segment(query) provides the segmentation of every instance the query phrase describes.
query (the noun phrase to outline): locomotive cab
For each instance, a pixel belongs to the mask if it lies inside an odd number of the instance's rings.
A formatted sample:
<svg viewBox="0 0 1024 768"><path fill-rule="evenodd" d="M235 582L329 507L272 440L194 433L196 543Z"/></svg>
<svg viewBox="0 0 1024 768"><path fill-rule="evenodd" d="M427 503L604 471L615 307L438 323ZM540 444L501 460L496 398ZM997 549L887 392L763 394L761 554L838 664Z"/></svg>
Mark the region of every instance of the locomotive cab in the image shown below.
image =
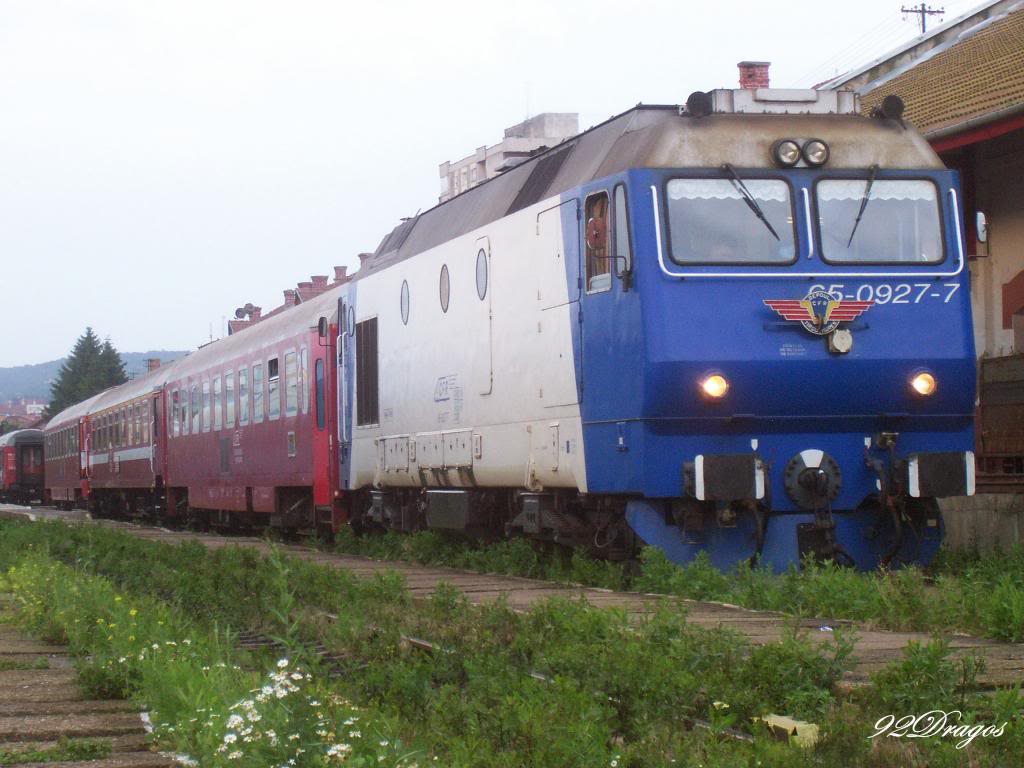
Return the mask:
<svg viewBox="0 0 1024 768"><path fill-rule="evenodd" d="M696 95L675 114L641 113L632 126L642 163L584 188L581 400L589 493L642 494L627 503L626 517L638 537L684 562L704 550L720 568L755 557L778 568L807 557L830 557L865 569L892 562L927 562L941 542L942 522L936 498L973 493L974 348L958 182L916 131L902 121L899 100L889 99L879 115L864 116L853 93L749 89Z"/></svg>

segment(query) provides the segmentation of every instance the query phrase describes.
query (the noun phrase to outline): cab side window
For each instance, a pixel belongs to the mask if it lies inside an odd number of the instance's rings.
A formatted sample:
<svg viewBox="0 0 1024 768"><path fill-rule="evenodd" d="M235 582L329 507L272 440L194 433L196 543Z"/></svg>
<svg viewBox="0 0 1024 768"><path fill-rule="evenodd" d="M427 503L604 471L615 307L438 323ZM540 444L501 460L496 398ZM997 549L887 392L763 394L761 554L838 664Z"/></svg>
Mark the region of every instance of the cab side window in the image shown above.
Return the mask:
<svg viewBox="0 0 1024 768"><path fill-rule="evenodd" d="M630 236L628 220L628 207L625 186L620 184L615 187L614 194L614 210L615 270L617 274L624 275L630 272L632 268L632 260L630 244Z"/></svg>
<svg viewBox="0 0 1024 768"><path fill-rule="evenodd" d="M586 289L587 293L606 291L610 289L611 279L611 261L608 248L609 224L609 200L606 191L589 196L586 201L585 230L585 269Z"/></svg>

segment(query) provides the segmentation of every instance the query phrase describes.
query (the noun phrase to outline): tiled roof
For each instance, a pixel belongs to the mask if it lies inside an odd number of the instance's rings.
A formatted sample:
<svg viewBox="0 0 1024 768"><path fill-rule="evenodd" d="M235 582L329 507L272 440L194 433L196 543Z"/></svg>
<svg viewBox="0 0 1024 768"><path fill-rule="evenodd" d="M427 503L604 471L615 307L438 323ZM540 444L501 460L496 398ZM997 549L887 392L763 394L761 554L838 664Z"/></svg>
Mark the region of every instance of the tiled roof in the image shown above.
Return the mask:
<svg viewBox="0 0 1024 768"><path fill-rule="evenodd" d="M922 61L916 62L905 71L884 81L878 86L861 92L862 106L866 112L879 105L884 96L898 94L906 105L905 117L925 135L972 119L994 114L1015 107L1024 108L1024 10L1017 10L985 26L964 39Z"/></svg>

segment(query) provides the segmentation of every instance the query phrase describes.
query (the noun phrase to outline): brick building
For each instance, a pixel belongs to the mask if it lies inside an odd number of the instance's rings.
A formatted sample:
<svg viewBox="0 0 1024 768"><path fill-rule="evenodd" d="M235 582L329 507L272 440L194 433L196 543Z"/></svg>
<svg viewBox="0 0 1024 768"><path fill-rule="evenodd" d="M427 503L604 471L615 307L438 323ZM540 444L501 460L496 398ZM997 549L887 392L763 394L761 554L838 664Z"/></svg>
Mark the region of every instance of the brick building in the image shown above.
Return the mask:
<svg viewBox="0 0 1024 768"><path fill-rule="evenodd" d="M948 166L960 171L979 371L979 390L977 447L979 491L1024 491L1024 0L991 0L866 65L818 87L856 89L866 112L876 108L888 94L900 95L906 105L905 118L921 131ZM992 535L1004 541L1024 539L1024 504L1019 504L1012 528Z"/></svg>

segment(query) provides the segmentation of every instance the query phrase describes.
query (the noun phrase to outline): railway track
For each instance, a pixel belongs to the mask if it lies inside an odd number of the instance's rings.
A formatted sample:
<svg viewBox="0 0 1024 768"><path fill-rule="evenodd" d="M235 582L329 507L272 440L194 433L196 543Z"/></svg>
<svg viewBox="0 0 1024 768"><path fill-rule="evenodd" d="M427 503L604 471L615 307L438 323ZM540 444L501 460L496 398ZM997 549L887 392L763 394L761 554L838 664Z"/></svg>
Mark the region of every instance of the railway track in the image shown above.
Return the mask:
<svg viewBox="0 0 1024 768"><path fill-rule="evenodd" d="M853 668L847 679L852 686L866 682L872 673L900 657L909 642L927 642L935 636L931 633L882 631L853 621L825 617L799 618L775 612L751 610L728 604L657 595L560 584L521 577L481 573L445 567L426 566L400 561L383 561L361 556L326 552L299 544L282 544L277 547L291 556L322 565L344 569L361 578L384 572L396 572L402 575L413 598L426 599L442 581L463 592L471 603L480 604L503 596L513 609L527 611L536 603L554 597L581 599L598 608L618 608L639 616L651 612L657 604L670 600L686 610L687 622L705 628L726 628L743 634L755 645L779 641L790 626L797 625L819 643L829 640L833 629L841 626L856 630ZM0 505L0 516L33 521L61 519L71 523L115 528L140 538L174 544L192 540L212 549L228 546L250 547L268 553L271 545L261 538L176 530L119 521L89 518L80 512L64 512L49 508L27 508ZM1012 644L956 633L942 633L954 656L977 653L986 659L985 669L976 680L981 688L1009 687L1024 680L1024 644Z"/></svg>
<svg viewBox="0 0 1024 768"><path fill-rule="evenodd" d="M65 768L173 768L177 764L173 757L151 752L144 719L130 702L119 700L96 700L84 698L77 684L77 675L64 647L28 638L12 627L0 625L0 696L0 764L6 764L5 755L25 768L53 765ZM15 609L6 595L0 595L0 616Z"/></svg>

